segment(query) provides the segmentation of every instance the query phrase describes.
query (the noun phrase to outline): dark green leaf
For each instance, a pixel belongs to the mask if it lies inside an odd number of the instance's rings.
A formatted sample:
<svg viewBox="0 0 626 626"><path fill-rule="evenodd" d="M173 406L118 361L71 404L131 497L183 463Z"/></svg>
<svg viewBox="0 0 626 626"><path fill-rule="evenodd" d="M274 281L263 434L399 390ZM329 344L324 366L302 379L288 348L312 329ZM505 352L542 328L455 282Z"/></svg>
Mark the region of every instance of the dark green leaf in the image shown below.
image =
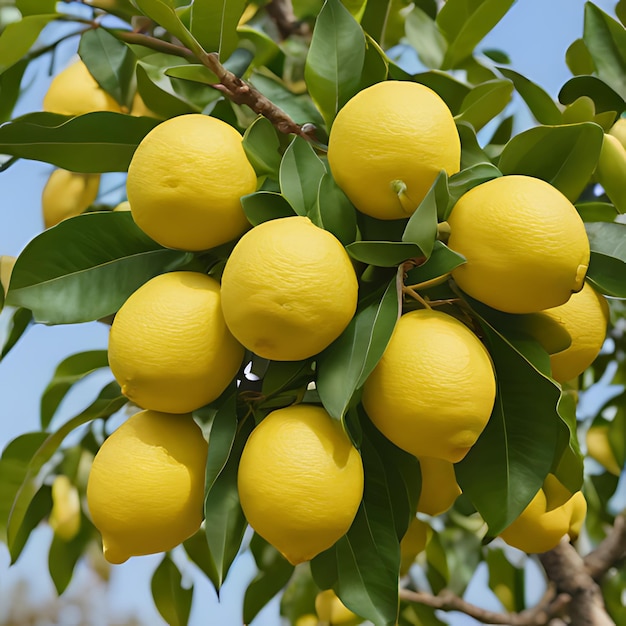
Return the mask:
<svg viewBox="0 0 626 626"><path fill-rule="evenodd" d="M326 0L317 18L305 66L305 79L311 96L324 117L329 129L337 112L358 90L364 63L366 43L362 28L339 0Z"/></svg>
<svg viewBox="0 0 626 626"><path fill-rule="evenodd" d="M365 381L378 362L384 351L390 338L400 313L395 277L386 287L360 303L358 310L348 326L336 341L331 344L318 358L318 367L317 388L324 407L335 418L342 420L350 404L354 393Z"/></svg>
<svg viewBox="0 0 626 626"><path fill-rule="evenodd" d="M4 72L19 61L29 51L31 47L36 41L44 27L59 16L55 13L24 16L21 20L7 25L0 36L0 74Z"/></svg>
<svg viewBox="0 0 626 626"><path fill-rule="evenodd" d="M595 123L587 122L578 124L571 124L563 126L541 126L532 128L517 135L508 142L501 154L498 164L500 171L504 174L519 174L531 176L545 180L558 189L572 202L576 201L588 183L596 167L604 135L603 129Z"/></svg>
<svg viewBox="0 0 626 626"><path fill-rule="evenodd" d="M219 83L218 77L205 66L200 64L183 64L167 68L164 71L165 75L206 85L213 85Z"/></svg>
<svg viewBox="0 0 626 626"><path fill-rule="evenodd" d="M613 204L606 202L597 202L591 201L589 202L584 202L576 203L576 208L584 222L613 222L617 216L618 212Z"/></svg>
<svg viewBox="0 0 626 626"><path fill-rule="evenodd" d="M413 76L413 80L427 86L437 93L446 103L454 115L458 114L461 108L463 102L471 89L467 84L461 82L447 73L435 70L419 73Z"/></svg>
<svg viewBox="0 0 626 626"><path fill-rule="evenodd" d="M366 33L366 47L359 91L379 82L386 80L388 75L388 60L386 55L375 40Z"/></svg>
<svg viewBox="0 0 626 626"><path fill-rule="evenodd" d="M64 592L73 578L75 567L79 560L83 555L88 543L93 535L91 524L84 516L81 516L81 527L79 533L69 541L65 541L54 535L49 549L48 558L48 566L51 578L59 595Z"/></svg>
<svg viewBox="0 0 626 626"><path fill-rule="evenodd" d="M503 64L510 64L511 60L508 54L504 51L500 49L483 49L481 53L496 63Z"/></svg>
<svg viewBox="0 0 626 626"><path fill-rule="evenodd" d="M406 17L405 27L407 40L417 52L420 59L426 67L435 68L441 67L447 47L447 42L439 30L433 18L416 5L408 14Z"/></svg>
<svg viewBox="0 0 626 626"><path fill-rule="evenodd" d="M488 145L503 145L509 141L513 133L513 127L514 119L513 115L509 115L502 120L493 133L490 140L488 141Z"/></svg>
<svg viewBox="0 0 626 626"><path fill-rule="evenodd" d="M561 112L558 106L550 96L538 85L522 75L508 68L498 67L499 71L507 78L512 81L517 91L526 103L534 117L540 124L547 125L556 125L560 123L562 117Z"/></svg>
<svg viewBox="0 0 626 626"><path fill-rule="evenodd" d="M314 376L314 369L310 360L303 361L287 361L283 362L279 361L269 361L263 379L261 391L268 398L289 390L293 390L306 385L311 382Z"/></svg>
<svg viewBox="0 0 626 626"><path fill-rule="evenodd" d="M564 104L570 104L582 96L588 96L594 101L595 107L597 113L613 111L619 114L626 109L626 100L604 81L595 76L576 76L565 83L558 94L559 101Z"/></svg>
<svg viewBox="0 0 626 626"><path fill-rule="evenodd" d="M191 32L207 52L218 52L222 62L230 56L238 44L237 25L247 3L245 0L196 0L192 3L190 28Z"/></svg>
<svg viewBox="0 0 626 626"><path fill-rule="evenodd" d="M385 47L384 36L390 11L394 0L378 0L376 1L367 3L361 22L362 28L376 41L383 47Z"/></svg>
<svg viewBox="0 0 626 626"><path fill-rule="evenodd" d="M457 120L469 123L478 131L505 108L510 101L513 91L513 83L508 80L490 80L475 87L468 93L462 104Z"/></svg>
<svg viewBox="0 0 626 626"><path fill-rule="evenodd" d="M154 603L164 620L171 626L186 626L190 615L193 593L193 586L187 589L182 587L182 575L167 553L152 575L151 587Z"/></svg>
<svg viewBox="0 0 626 626"><path fill-rule="evenodd" d="M559 436L550 473L555 475L560 482L573 494L582 488L583 478L583 457L581 453L577 438L576 399L573 393L563 392L559 400L557 410L561 420L559 431Z"/></svg>
<svg viewBox="0 0 626 626"><path fill-rule="evenodd" d="M423 283L428 283L448 274L454 269L465 262L465 258L450 249L440 241L436 241L433 251L428 261L408 271L405 277L405 284L417 288L424 288Z"/></svg>
<svg viewBox="0 0 626 626"><path fill-rule="evenodd" d="M21 308L17 308L13 313L8 326L6 337L0 351L0 360L2 360L14 346L25 331L29 328L33 321L32 314L28 309Z"/></svg>
<svg viewBox="0 0 626 626"><path fill-rule="evenodd" d="M108 367L108 358L106 350L93 350L72 355L66 358L58 364L51 380L42 394L40 403L41 411L40 421L43 429L47 427L64 397L73 385L98 369Z"/></svg>
<svg viewBox="0 0 626 626"><path fill-rule="evenodd" d="M296 135L285 152L280 165L279 176L280 187L282 194L298 215L305 216L315 208L318 195L318 189L322 178L326 173L326 168L314 151L310 143Z"/></svg>
<svg viewBox="0 0 626 626"><path fill-rule="evenodd" d="M51 488L43 484L37 491L28 505L23 521L14 539L11 549L11 562L14 563L18 560L29 538L31 533L39 524L50 513L52 506Z"/></svg>
<svg viewBox="0 0 626 626"><path fill-rule="evenodd" d="M475 47L504 16L516 0L477 0L470 2L463 0L448 0L444 5L437 16L437 24L449 44L442 66L443 69L449 69L454 67L471 55Z"/></svg>
<svg viewBox="0 0 626 626"><path fill-rule="evenodd" d="M75 323L99 319L116 312L131 293L152 277L182 266L191 259L191 253L162 248L136 227L129 212L108 212L88 213L66 220L40 234L28 244L18 258L13 271L7 302L29 308L37 321L45 323Z"/></svg>
<svg viewBox="0 0 626 626"><path fill-rule="evenodd" d="M356 210L351 202L335 182L332 176L327 173L322 176L319 184L317 200L314 208L308 215L314 223L335 235L344 246L353 242L357 235Z"/></svg>
<svg viewBox="0 0 626 626"><path fill-rule="evenodd" d="M243 138L243 146L249 161L251 162L258 176L268 175L277 178L281 160L280 148L280 144L276 129L267 118L260 116L246 129Z"/></svg>
<svg viewBox="0 0 626 626"><path fill-rule="evenodd" d="M117 171L121 172L126 171L137 145L150 130L160 122L152 118L131 116L119 113L101 111L70 118L66 116L50 113L31 113L18 118L0 127L0 153L23 158L47 162L62 168L84 173Z"/></svg>
<svg viewBox="0 0 626 626"><path fill-rule="evenodd" d="M16 63L10 68L0 75L0 123L6 121L11 118L15 105L20 94L20 88L23 75L28 65L27 60L23 60Z"/></svg>
<svg viewBox="0 0 626 626"><path fill-rule="evenodd" d="M248 221L254 226L266 221L295 215L293 208L281 194L274 192L260 191L242 197L241 202Z"/></svg>
<svg viewBox="0 0 626 626"><path fill-rule="evenodd" d="M193 563L199 567L209 580L213 580L217 578L217 573L214 562L208 547L206 536L204 529L200 529L192 536L183 542L183 548Z"/></svg>
<svg viewBox="0 0 626 626"><path fill-rule="evenodd" d="M469 124L462 122L458 122L457 127L461 140L461 145L462 149L461 156L461 170L465 169L478 164L491 163L490 159L478 142L474 128Z"/></svg>
<svg viewBox="0 0 626 626"><path fill-rule="evenodd" d="M582 75L590 75L594 73L595 67L592 57L583 39L579 38L572 42L568 48L565 55L566 64L574 76Z"/></svg>
<svg viewBox="0 0 626 626"><path fill-rule="evenodd" d="M621 298L626 298L626 224L603 222L592 222L585 224L591 248L591 258L587 276L588 280L602 293Z"/></svg>
<svg viewBox="0 0 626 626"><path fill-rule="evenodd" d="M348 245L346 249L353 258L369 265L374 265L380 267L394 267L409 259L422 256L422 252L420 248L417 244L410 242L372 241L359 241Z"/></svg>

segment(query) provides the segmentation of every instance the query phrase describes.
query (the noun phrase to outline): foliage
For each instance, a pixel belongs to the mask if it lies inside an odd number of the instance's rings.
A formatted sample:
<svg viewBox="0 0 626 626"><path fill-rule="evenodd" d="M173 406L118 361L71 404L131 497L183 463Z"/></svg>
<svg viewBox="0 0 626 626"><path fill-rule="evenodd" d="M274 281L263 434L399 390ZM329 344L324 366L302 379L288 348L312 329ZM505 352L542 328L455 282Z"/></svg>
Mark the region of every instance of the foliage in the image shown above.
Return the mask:
<svg viewBox="0 0 626 626"><path fill-rule="evenodd" d="M269 362L249 354L250 375L195 415L210 437L205 503L206 531L187 540L182 548L219 591L237 554L249 549L259 570L242 600L246 624L280 592L282 616L290 625L311 611L318 589L333 588L351 610L377 625L443 623L434 603L398 592L400 541L416 509L420 486L417 460L399 451L372 427L359 402L363 383L381 357L400 312L426 302L469 317L492 355L498 379L498 399L492 418L473 450L455 469L463 494L448 513L431 520L429 544L414 566L425 575L403 578L404 588L463 595L479 562L489 570L489 585L507 612L527 609L519 558L493 538L523 510L551 471L572 491L583 488L589 506L585 533L592 546L600 544L619 511L612 506L618 480L585 458L584 435L591 424L609 424L610 445L621 467L626 457L625 352L626 225L617 202L596 185L595 173L605 132L626 112L626 33L623 2L617 4L617 19L586 3L583 36L568 49L567 62L572 73L555 102L541 87L512 69L504 52L481 50L481 41L513 5L513 1L298 0L292 3L245 0L92 0L88 2L14 0L15 14L0 13L0 142L3 177L19 159L40 161L77 172L125 173L137 144L160 120L197 111L220 118L238 129L260 182L258 190L241 200L251 225L290 215L304 215L336 236L347 249L360 273L358 312L341 336L322 353L303 362ZM599 292L611 297L611 337L591 368L573 385L560 385L545 374L546 350L524 328L522 316L502 315L460 293L448 274L465 260L447 247L438 229L462 193L493 177L521 173L547 180L575 203L585 221L592 251L588 279ZM350 532L308 565L293 567L257 534L249 538L236 491L236 468L251 421L302 398L321 403L334 418L339 418L364 457L366 493ZM36 236L19 255L3 305L10 332L0 351L19 350L19 339L32 323L71 324L110 318L133 291L153 276L175 269L198 269L219 276L232 245L196 253L165 249L137 229L130 215L101 204ZM339 109L361 89L389 78L425 83L442 97L454 115L462 142L461 172L448 177L443 172L411 219L385 222L359 214L332 178L325 158L329 131ZM114 381L107 385L92 404L61 426L52 417L72 386L108 364L102 352L82 352L60 363L41 400L41 429L10 441L0 456L0 535L17 561L32 529L51 512L50 486L56 474L67 473L82 493L85 489L84 462L98 450L106 424L127 402ZM28 87L22 76L29 65L54 67L57 47L70 38L95 79L127 112L138 93L151 116L97 111L74 117L39 111L13 118L13 107ZM187 624L194 591L182 586L176 559L166 554L151 579L155 605L169 624ZM50 571L59 592L68 584L79 556L98 538L84 510L82 532L63 550L56 538ZM594 414L576 413L575 399L608 384L618 389ZM626 579L613 575L603 586L608 611L618 622ZM514 94L526 105L537 123L518 133L510 112ZM421 71L408 74L390 52L396 45L416 51ZM72 431L79 437L71 447L64 442ZM241 94L242 80L253 88Z"/></svg>

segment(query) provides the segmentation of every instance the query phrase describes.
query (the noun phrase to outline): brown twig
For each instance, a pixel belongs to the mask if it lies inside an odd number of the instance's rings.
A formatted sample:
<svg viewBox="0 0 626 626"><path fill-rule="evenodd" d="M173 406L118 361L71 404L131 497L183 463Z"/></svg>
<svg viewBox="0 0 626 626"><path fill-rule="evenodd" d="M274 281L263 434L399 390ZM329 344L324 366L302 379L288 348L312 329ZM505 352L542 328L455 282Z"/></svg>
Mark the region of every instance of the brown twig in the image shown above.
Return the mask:
<svg viewBox="0 0 626 626"><path fill-rule="evenodd" d="M265 7L268 14L275 24L282 38L286 39L291 35L296 34L305 37L310 35L310 28L308 24L297 19L294 13L291 0L271 0Z"/></svg>
<svg viewBox="0 0 626 626"><path fill-rule="evenodd" d="M626 515L622 514L615 518L613 526L603 541L591 552L583 558L586 573L598 582L608 570L626 558Z"/></svg>

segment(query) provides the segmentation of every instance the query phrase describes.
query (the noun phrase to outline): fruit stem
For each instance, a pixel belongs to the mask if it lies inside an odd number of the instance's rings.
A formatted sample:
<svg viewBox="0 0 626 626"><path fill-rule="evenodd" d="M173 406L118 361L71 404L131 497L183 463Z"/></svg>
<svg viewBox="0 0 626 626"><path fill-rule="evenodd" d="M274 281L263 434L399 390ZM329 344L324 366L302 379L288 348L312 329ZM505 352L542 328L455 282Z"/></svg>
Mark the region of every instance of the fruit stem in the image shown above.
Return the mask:
<svg viewBox="0 0 626 626"><path fill-rule="evenodd" d="M431 305L428 300L423 297L416 291L410 286L403 285L402 288L403 293L407 294L422 304L425 308L430 310L432 309Z"/></svg>
<svg viewBox="0 0 626 626"><path fill-rule="evenodd" d="M391 181L391 188L397 195L403 211L408 215L412 215L415 211L417 207L416 205L407 194L407 185L403 180L398 179Z"/></svg>

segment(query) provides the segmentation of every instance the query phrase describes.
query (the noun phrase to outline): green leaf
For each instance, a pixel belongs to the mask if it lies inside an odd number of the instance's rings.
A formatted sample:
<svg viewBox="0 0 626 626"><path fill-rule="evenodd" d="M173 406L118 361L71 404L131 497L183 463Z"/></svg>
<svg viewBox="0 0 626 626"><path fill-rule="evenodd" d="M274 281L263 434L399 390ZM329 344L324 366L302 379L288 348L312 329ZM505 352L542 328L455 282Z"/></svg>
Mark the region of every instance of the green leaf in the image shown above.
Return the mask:
<svg viewBox="0 0 626 626"><path fill-rule="evenodd" d="M558 386L538 370L518 349L524 346L517 342L515 346L485 318L480 320L495 368L497 387L497 394L494 409L486 428L464 459L454 466L460 487L488 525L491 536L497 535L519 515L538 491L551 468L562 422L557 410L560 394ZM489 313L489 309L480 305L481 314ZM478 303L473 303L474 311L478 309Z"/></svg>
<svg viewBox="0 0 626 626"><path fill-rule="evenodd" d="M504 550L498 549L488 549L486 556L486 560L489 570L489 587L496 596L506 611L512 613L516 613L522 611L525 607L525 585L524 572L523 568L517 567L510 563L506 557Z"/></svg>
<svg viewBox="0 0 626 626"><path fill-rule="evenodd" d="M263 191L259 191L242 197L241 202L248 221L254 226L269 220L292 216L295 215L293 208L281 194L275 192Z"/></svg>
<svg viewBox="0 0 626 626"><path fill-rule="evenodd" d="M182 575L167 553L154 572L151 582L151 589L155 605L163 619L171 626L186 626L190 615L193 595L193 586L185 589L182 585Z"/></svg>
<svg viewBox="0 0 626 626"><path fill-rule="evenodd" d="M218 77L210 70L206 66L199 64L183 64L167 68L164 71L165 75L172 77L212 86L220 82Z"/></svg>
<svg viewBox="0 0 626 626"><path fill-rule="evenodd" d="M213 580L217 578L217 573L214 562L208 547L205 531L202 527L196 533L186 540L182 544L185 551L193 563L199 567L202 572L206 575L209 580Z"/></svg>
<svg viewBox="0 0 626 626"><path fill-rule="evenodd" d="M21 525L15 537L10 551L11 555L11 559L13 563L18 560L28 540L32 531L41 523L44 518L48 516L52 508L51 488L46 485L42 485L36 492L29 503L27 508Z"/></svg>
<svg viewBox="0 0 626 626"><path fill-rule="evenodd" d="M457 115L461 108L462 104L466 97L471 92L471 87L448 74L448 73L436 70L420 73L413 75L413 80L427 86L437 93L446 103L450 109L453 115Z"/></svg>
<svg viewBox="0 0 626 626"><path fill-rule="evenodd" d="M83 516L81 516L81 525L79 533L69 541L65 541L54 535L50 546L48 556L48 568L57 593L60 595L64 592L70 583L73 577L75 568L79 560L83 555L87 546L93 535L93 528L88 520Z"/></svg>
<svg viewBox="0 0 626 626"><path fill-rule="evenodd" d="M377 0L376 2L367 2L361 21L361 25L364 31L380 44L385 49L384 37L387 26L388 19L394 0Z"/></svg>
<svg viewBox="0 0 626 626"><path fill-rule="evenodd" d="M559 434L552 465L551 472L573 494L582 488L584 474L583 459L578 442L576 408L577 410L577 399L573 393L562 392L557 408L558 413L561 419Z"/></svg>
<svg viewBox="0 0 626 626"><path fill-rule="evenodd" d="M255 533L250 541L250 548L255 560L259 572L250 583L245 591L243 603L243 617L244 623L249 624L274 596L281 591L288 582L294 570L294 566L289 563L276 549Z"/></svg>
<svg viewBox="0 0 626 626"><path fill-rule="evenodd" d="M81 58L98 84L118 102L130 108L134 91L131 86L135 68L136 58L130 49L104 28L88 29L81 37L78 51Z"/></svg>
<svg viewBox="0 0 626 626"><path fill-rule="evenodd" d="M29 242L16 261L7 298L7 303L23 306L32 310L36 321L44 323L76 323L95 320L116 312L131 293L148 280L156 275L181 267L192 258L191 253L163 248L145 235L134 223L129 212L108 212L88 213L65 220L54 227L45 231Z"/></svg>
<svg viewBox="0 0 626 626"><path fill-rule="evenodd" d="M51 380L42 394L40 403L41 411L40 421L43 429L47 427L61 402L73 385L98 369L108 367L108 356L106 350L93 350L72 355L66 358L58 364Z"/></svg>
<svg viewBox="0 0 626 626"><path fill-rule="evenodd" d="M436 22L440 30L448 42L448 49L441 67L446 70L452 68L471 55L477 44L489 33L508 11L516 0L475 0L471 2L464 0L448 0L444 5L437 16Z"/></svg>
<svg viewBox="0 0 626 626"><path fill-rule="evenodd" d="M613 222L619 213L613 204L606 202L601 202L591 201L589 202L584 202L576 203L575 206L577 210L584 222Z"/></svg>
<svg viewBox="0 0 626 626"><path fill-rule="evenodd" d="M343 245L353 243L357 235L357 229L356 210L349 199L336 183L330 174L325 173L320 180L315 208L308 215L314 223L335 235Z"/></svg>
<svg viewBox="0 0 626 626"><path fill-rule="evenodd" d="M443 221L447 219L455 204L462 195L474 187L502 175L502 173L497 167L490 163L481 162L463 169L449 178L448 183L449 202L444 211L438 213L439 220Z"/></svg>
<svg viewBox="0 0 626 626"><path fill-rule="evenodd" d="M440 533L433 531L429 538L426 548L426 575L430 585L434 593L438 594L445 588L449 586L450 580L450 570L446 551L442 541Z"/></svg>
<svg viewBox="0 0 626 626"><path fill-rule="evenodd" d="M258 176L268 175L277 178L281 160L280 147L280 142L275 128L267 118L260 116L246 129L243 138L243 146L247 157L253 166Z"/></svg>
<svg viewBox="0 0 626 626"><path fill-rule="evenodd" d="M23 334L31 325L33 321L32 314L28 309L18 308L13 313L11 319L6 326L8 326L6 336L0 352L0 361L4 358L14 346Z"/></svg>
<svg viewBox="0 0 626 626"><path fill-rule="evenodd" d="M318 195L318 189L322 178L326 173L326 168L314 151L310 143L296 135L285 152L280 165L279 178L281 193L298 215L305 216L315 208Z"/></svg>
<svg viewBox="0 0 626 626"><path fill-rule="evenodd" d="M481 147L476 136L476 132L472 125L461 121L457 123L457 128L461 141L461 171L472 166L485 163L491 163L491 160Z"/></svg>
<svg viewBox="0 0 626 626"><path fill-rule="evenodd" d="M379 290L360 303L355 315L343 333L319 356L318 363L317 389L323 404L327 411L335 418L342 420L351 402L354 392L361 387L380 359L391 336L400 312L400 308L395 277L384 290Z"/></svg>
<svg viewBox="0 0 626 626"><path fill-rule="evenodd" d="M305 65L305 78L310 94L323 116L329 129L337 112L359 89L365 56L366 41L362 28L339 0L326 0L317 18Z"/></svg>
<svg viewBox="0 0 626 626"><path fill-rule="evenodd" d="M138 117L112 112L93 112L81 116L71 117L50 113L30 113L16 119L0 127L0 153L17 157L47 162L62 168L82 173L126 171L137 146L144 136L158 124L158 120L146 117Z"/></svg>
<svg viewBox="0 0 626 626"><path fill-rule="evenodd" d="M435 68L441 67L447 47L447 42L439 30L433 18L416 5L408 14L406 17L405 25L406 37L409 43L416 51L421 61L426 67Z"/></svg>
<svg viewBox="0 0 626 626"><path fill-rule="evenodd" d="M28 64L28 60L21 60L0 75L0 123L9 120L13 114L13 110L17 102L20 92L21 81Z"/></svg>
<svg viewBox="0 0 626 626"><path fill-rule="evenodd" d="M409 259L422 256L422 251L418 245L412 242L378 241L358 241L348 245L346 249L351 256L358 261L371 265L382 267L394 267Z"/></svg>
<svg viewBox="0 0 626 626"><path fill-rule="evenodd" d="M1 74L18 62L30 50L31 46L35 43L44 27L59 16L57 13L24 16L21 20L7 25L0 36L0 74Z"/></svg>
<svg viewBox="0 0 626 626"><path fill-rule="evenodd" d="M504 148L497 164L503 174L521 174L531 176L545 180L561 191L572 202L576 201L588 183L595 169L602 144L604 133L600 126L591 122L561 126L541 126L529 129L513 137Z"/></svg>
<svg viewBox="0 0 626 626"><path fill-rule="evenodd" d="M194 0L191 9L190 31L207 52L218 52L222 61L228 58L236 48L238 41L237 26L246 5L246 0Z"/></svg>
<svg viewBox="0 0 626 626"><path fill-rule="evenodd" d="M374 39L366 33L366 47L359 91L379 82L386 80L388 75L389 62L385 53Z"/></svg>
<svg viewBox="0 0 626 626"><path fill-rule="evenodd" d="M591 250L591 258L587 278L598 291L607 295L626 299L626 224L605 222L592 222L585 224Z"/></svg>
<svg viewBox="0 0 626 626"><path fill-rule="evenodd" d="M624 98L605 82L596 76L576 76L565 83L558 94L559 101L564 104L570 104L582 96L587 96L591 98L595 105L596 112L599 113L610 111L620 113L626 109L626 102Z"/></svg>
<svg viewBox="0 0 626 626"><path fill-rule="evenodd" d="M426 262L416 267L409 270L406 274L404 283L408 286L414 285L415 287L424 288L423 283L428 283L448 274L454 269L466 261L464 257L450 249L440 241L436 241L432 254Z"/></svg>
<svg viewBox="0 0 626 626"><path fill-rule="evenodd" d="M622 25L591 2L586 2L585 7L585 15L583 40L590 55L593 60L597 75L617 92L622 98L626 98L626 31Z"/></svg>
<svg viewBox="0 0 626 626"><path fill-rule="evenodd" d="M51 14L55 12L57 3L56 0L15 0L15 5L22 15L22 16L46 14Z"/></svg>
<svg viewBox="0 0 626 626"><path fill-rule="evenodd" d="M504 109L510 101L513 91L513 83L508 80L490 80L475 87L468 93L463 102L457 120L470 123L477 132Z"/></svg>
<svg viewBox="0 0 626 626"><path fill-rule="evenodd" d="M592 57L583 39L579 38L571 43L566 52L565 60L568 67L574 76L585 75L590 75L594 73L595 67Z"/></svg>
<svg viewBox="0 0 626 626"><path fill-rule="evenodd" d="M538 85L522 75L508 68L498 67L498 70L507 78L513 82L515 88L527 105L535 118L541 125L556 125L561 123L562 115L558 106L550 96Z"/></svg>

